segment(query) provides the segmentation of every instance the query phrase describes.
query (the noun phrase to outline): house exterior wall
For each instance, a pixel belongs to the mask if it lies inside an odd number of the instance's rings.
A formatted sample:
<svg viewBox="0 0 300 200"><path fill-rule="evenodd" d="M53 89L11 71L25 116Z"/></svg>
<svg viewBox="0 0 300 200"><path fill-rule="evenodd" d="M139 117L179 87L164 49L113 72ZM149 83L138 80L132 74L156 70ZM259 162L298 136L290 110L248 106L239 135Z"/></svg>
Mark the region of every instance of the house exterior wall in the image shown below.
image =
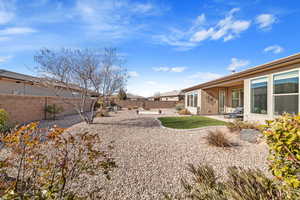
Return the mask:
<svg viewBox="0 0 300 200"><path fill-rule="evenodd" d="M295 70L299 70L300 72L300 64L293 64L295 65L288 66L279 70L277 70L271 71L267 73L257 74L257 76L253 76L250 78L244 80L244 120L247 121L255 121L260 123L264 123L266 119L267 120L275 119L276 115L274 114L273 87L273 75L278 73L282 73ZM251 113L251 80L256 79L254 78L259 78L261 77L266 77L267 79L267 114L261 114ZM300 103L300 97L299 99L299 105Z"/></svg>
<svg viewBox="0 0 300 200"><path fill-rule="evenodd" d="M0 94L22 95L42 96L57 96L54 90L54 89L41 86L40 86L36 84L33 85L28 83L20 82L19 83L15 81L10 80L0 79ZM60 90L59 96L66 97L77 97L80 95L72 95L70 91L64 90Z"/></svg>
<svg viewBox="0 0 300 200"><path fill-rule="evenodd" d="M218 106L219 100L218 102L219 88L211 88L209 89L203 89L201 92L201 99L202 99L201 103L201 107L200 114L205 114L203 115L210 114L218 114L218 110L219 110Z"/></svg>

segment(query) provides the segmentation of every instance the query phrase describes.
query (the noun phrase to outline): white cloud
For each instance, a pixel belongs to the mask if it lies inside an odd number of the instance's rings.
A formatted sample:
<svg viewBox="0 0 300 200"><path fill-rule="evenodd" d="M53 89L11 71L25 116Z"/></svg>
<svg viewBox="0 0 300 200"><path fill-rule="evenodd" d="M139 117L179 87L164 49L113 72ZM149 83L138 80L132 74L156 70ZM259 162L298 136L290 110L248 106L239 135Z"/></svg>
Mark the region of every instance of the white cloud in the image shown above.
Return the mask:
<svg viewBox="0 0 300 200"><path fill-rule="evenodd" d="M175 46L179 50L188 50L199 45L200 42L207 40L217 40L221 39L225 42L239 37L241 33L245 31L249 28L251 24L251 20L237 20L234 15L241 9L238 8L234 8L222 19L218 21L215 25L205 26L206 22L206 18L204 14L197 17L193 24L191 28L186 31L182 31L177 29L171 29L171 33L160 35L153 38L157 40L161 43L167 44L171 46Z"/></svg>
<svg viewBox="0 0 300 200"><path fill-rule="evenodd" d="M236 58L232 58L231 60L231 64L229 65L227 69L230 71L236 71L238 68L245 67L251 63L247 60L238 59Z"/></svg>
<svg viewBox="0 0 300 200"><path fill-rule="evenodd" d="M154 81L147 81L146 84L150 85L154 86L152 85L157 85L158 83Z"/></svg>
<svg viewBox="0 0 300 200"><path fill-rule="evenodd" d="M271 45L273 46L269 46L264 49L264 52L271 52L275 54L278 54L284 51L283 47L282 47L278 45Z"/></svg>
<svg viewBox="0 0 300 200"><path fill-rule="evenodd" d="M184 67L156 67L152 69L157 72L174 72L179 73L184 71L188 68Z"/></svg>
<svg viewBox="0 0 300 200"><path fill-rule="evenodd" d="M186 70L186 67L172 67L174 68L170 68L170 72L174 72L178 73L182 72Z"/></svg>
<svg viewBox="0 0 300 200"><path fill-rule="evenodd" d="M0 56L0 63L2 63L6 62L13 57L11 56Z"/></svg>
<svg viewBox="0 0 300 200"><path fill-rule="evenodd" d="M142 16L153 15L160 11L160 8L156 7L156 5L149 3L136 3L129 0L103 0L99 1L95 0L76 0L76 11L75 15L79 16L79 19L83 21L87 26L85 26L91 34L101 34L102 37L107 36L111 39L117 39L125 37L130 33L134 33L143 29L144 25L136 20Z"/></svg>
<svg viewBox="0 0 300 200"><path fill-rule="evenodd" d="M26 34L38 32L36 30L28 27L11 27L13 28L8 28L0 30L0 35L15 35Z"/></svg>
<svg viewBox="0 0 300 200"><path fill-rule="evenodd" d="M262 14L256 17L256 22L259 26L260 29L267 30L271 29L273 24L277 22L277 18L274 15L270 14Z"/></svg>
<svg viewBox="0 0 300 200"><path fill-rule="evenodd" d="M14 8L13 1L9 0L4 0L6 1L0 1L0 25L3 25L8 23L13 19L15 15L14 12Z"/></svg>
<svg viewBox="0 0 300 200"><path fill-rule="evenodd" d="M133 77L139 77L139 73L135 71L131 71L127 73L130 75L128 76Z"/></svg>
<svg viewBox="0 0 300 200"><path fill-rule="evenodd" d="M220 74L209 72L198 72L188 77L185 82L188 83L192 83L196 81L198 84L201 83L216 79L222 77L222 75Z"/></svg>

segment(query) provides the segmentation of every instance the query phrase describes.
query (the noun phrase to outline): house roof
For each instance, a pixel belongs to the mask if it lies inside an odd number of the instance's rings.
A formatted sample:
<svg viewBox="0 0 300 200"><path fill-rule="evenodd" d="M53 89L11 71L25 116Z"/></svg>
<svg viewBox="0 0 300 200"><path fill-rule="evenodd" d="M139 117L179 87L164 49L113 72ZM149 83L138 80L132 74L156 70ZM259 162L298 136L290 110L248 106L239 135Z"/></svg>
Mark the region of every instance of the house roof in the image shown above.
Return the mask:
<svg viewBox="0 0 300 200"><path fill-rule="evenodd" d="M33 83L40 83L44 81L47 82L47 79L45 78L41 78L32 76L19 73L6 70L2 69L0 69L0 78L4 78L11 79L18 81L28 82ZM60 87L65 88L66 88L66 85L62 83L56 82L58 81L49 80L48 81L51 85ZM81 88L78 86L74 84L70 84L70 89L74 90L81 91ZM95 92L90 90L89 92L95 95L99 95Z"/></svg>
<svg viewBox="0 0 300 200"><path fill-rule="evenodd" d="M19 81L36 82L38 82L38 78L31 76L27 75L14 72L5 70L4 69L0 69L0 79L1 77L4 78L13 79Z"/></svg>
<svg viewBox="0 0 300 200"><path fill-rule="evenodd" d="M196 85L182 90L184 92L186 92L211 86L215 85L216 84L220 84L227 81L232 81L232 80L245 78L251 75L253 75L257 73L263 72L279 68L291 63L296 63L300 62L300 53L298 53L293 55L286 57L267 63L253 67L243 71L234 73L217 79L207 82Z"/></svg>
<svg viewBox="0 0 300 200"><path fill-rule="evenodd" d="M175 90L173 91L162 93L161 92L160 97L164 97L175 96L183 95L183 93L179 90Z"/></svg>
<svg viewBox="0 0 300 200"><path fill-rule="evenodd" d="M129 93L125 94L127 95L127 98L132 99L144 99L145 97L133 94Z"/></svg>

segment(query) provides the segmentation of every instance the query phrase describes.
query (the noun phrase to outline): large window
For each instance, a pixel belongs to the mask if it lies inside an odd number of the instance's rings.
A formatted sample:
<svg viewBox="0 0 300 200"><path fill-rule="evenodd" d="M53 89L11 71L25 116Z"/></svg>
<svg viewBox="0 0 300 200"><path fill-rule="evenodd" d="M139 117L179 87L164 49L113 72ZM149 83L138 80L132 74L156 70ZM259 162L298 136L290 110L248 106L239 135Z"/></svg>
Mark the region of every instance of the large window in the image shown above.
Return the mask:
<svg viewBox="0 0 300 200"><path fill-rule="evenodd" d="M263 114L267 114L267 83L268 79L266 78L260 78L251 81L251 112L254 113Z"/></svg>
<svg viewBox="0 0 300 200"><path fill-rule="evenodd" d="M187 106L190 107L197 107L198 105L198 94L196 93L190 93L192 94L188 94L187 97Z"/></svg>
<svg viewBox="0 0 300 200"><path fill-rule="evenodd" d="M274 100L274 114L276 115L280 115L284 113L286 113L297 114L298 112L299 84L299 72L297 71L294 71L290 72L274 75L273 80L273 88L274 88L273 92Z"/></svg>

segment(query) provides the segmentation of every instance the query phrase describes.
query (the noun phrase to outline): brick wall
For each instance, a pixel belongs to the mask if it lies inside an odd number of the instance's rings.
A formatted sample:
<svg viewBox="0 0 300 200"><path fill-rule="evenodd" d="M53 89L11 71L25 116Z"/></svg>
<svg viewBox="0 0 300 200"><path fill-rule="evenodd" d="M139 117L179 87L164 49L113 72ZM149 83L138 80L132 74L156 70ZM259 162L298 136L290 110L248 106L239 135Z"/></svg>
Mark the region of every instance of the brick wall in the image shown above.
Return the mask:
<svg viewBox="0 0 300 200"><path fill-rule="evenodd" d="M124 108L125 108L137 106L138 107L143 107L153 109L157 109L162 108L160 109L167 108L175 108L176 104L180 103L179 102L163 101L153 101L141 100L133 101L129 100L126 100L122 101L118 101L115 103Z"/></svg>
<svg viewBox="0 0 300 200"><path fill-rule="evenodd" d="M60 113L58 116L68 115L72 114L76 114L72 106L63 102L61 98L57 97L47 97L12 95L6 95L0 94L0 108L4 109L8 112L10 116L10 120L13 122L21 123L25 122L34 121L45 119L51 117L44 111L46 106L54 104L64 107L64 112ZM63 100L75 103L79 101L79 99L66 98ZM92 101L93 100L89 100L87 106L84 110L88 111L91 105Z"/></svg>

